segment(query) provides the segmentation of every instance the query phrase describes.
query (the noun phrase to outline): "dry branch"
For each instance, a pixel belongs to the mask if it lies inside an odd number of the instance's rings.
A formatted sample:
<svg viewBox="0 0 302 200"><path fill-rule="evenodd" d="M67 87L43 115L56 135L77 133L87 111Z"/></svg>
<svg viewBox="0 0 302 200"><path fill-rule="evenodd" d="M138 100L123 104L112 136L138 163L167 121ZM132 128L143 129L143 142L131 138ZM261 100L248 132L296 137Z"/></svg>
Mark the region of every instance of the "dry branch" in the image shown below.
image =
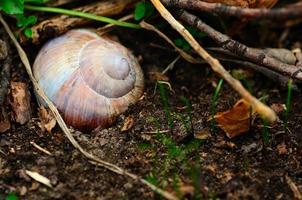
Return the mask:
<svg viewBox="0 0 302 200"><path fill-rule="evenodd" d="M175 1L169 0L162 0L163 3L168 6L200 11L204 11L221 15L228 16L232 16L256 19L262 18L274 20L295 19L302 17L302 2L296 3L284 8L269 9L267 8L243 8L235 6L229 6L224 4L216 3L210 3L201 1L191 0L179 0Z"/></svg>
<svg viewBox="0 0 302 200"><path fill-rule="evenodd" d="M59 15L52 18L43 21L35 25L31 28L33 33L30 39L26 37L21 35L20 42L24 44L30 40L36 44L43 40L56 36L65 32L69 30L74 27L86 25L89 21L89 20L82 18L72 16L64 15ZM74 10L97 15L106 16L111 16L116 15L122 13L126 9L133 6L137 0L106 0L104 1L96 2L85 6L74 9Z"/></svg>
<svg viewBox="0 0 302 200"><path fill-rule="evenodd" d="M248 47L247 46L232 39L226 35L222 34L206 24L200 19L194 15L184 10L179 10L181 11L177 12L179 18L194 27L205 33L222 47L239 56L247 59L260 65L268 67L271 69L287 75L293 78L297 79L302 80L302 73L300 68L296 66L285 63L273 57L262 50Z"/></svg>
<svg viewBox="0 0 302 200"><path fill-rule="evenodd" d="M211 66L213 70L225 79L242 97L252 105L253 109L257 112L263 117L271 121L275 121L277 118L275 113L267 106L262 103L257 99L250 94L242 85L239 81L233 78L224 68L217 59L214 58L205 51L193 37L186 29L186 28L177 21L163 5L159 0L151 0L151 1L155 7L159 12L164 19L169 22L171 26L179 32L187 41L198 54Z"/></svg>

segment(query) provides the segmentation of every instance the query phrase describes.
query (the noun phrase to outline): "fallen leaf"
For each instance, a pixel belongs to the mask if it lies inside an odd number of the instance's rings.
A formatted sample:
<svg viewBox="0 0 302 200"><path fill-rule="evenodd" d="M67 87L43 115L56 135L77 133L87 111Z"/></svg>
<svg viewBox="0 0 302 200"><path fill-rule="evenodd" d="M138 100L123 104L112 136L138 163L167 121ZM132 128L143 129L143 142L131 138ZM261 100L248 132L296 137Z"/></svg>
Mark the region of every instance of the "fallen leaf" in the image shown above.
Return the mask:
<svg viewBox="0 0 302 200"><path fill-rule="evenodd" d="M30 105L30 95L27 84L22 82L11 82L11 105L14 115L14 117L15 121L21 124L23 124L30 120L31 118L31 113L32 113Z"/></svg>
<svg viewBox="0 0 302 200"><path fill-rule="evenodd" d="M55 127L56 123L56 119L55 118L50 111L49 113L47 109L45 109L42 105L39 110L40 123L39 125L42 130L42 131L46 131L45 130L50 133L51 133L51 130Z"/></svg>
<svg viewBox="0 0 302 200"><path fill-rule="evenodd" d="M41 183L51 188L52 188L51 181L47 178L36 172L31 171L27 170L25 170L26 174L29 176L33 179L40 183Z"/></svg>
<svg viewBox="0 0 302 200"><path fill-rule="evenodd" d="M279 155L283 155L287 153L287 149L285 144L283 143L278 145L277 144L277 148Z"/></svg>
<svg viewBox="0 0 302 200"><path fill-rule="evenodd" d="M251 117L254 113L255 112L251 110L251 106L248 102L243 99L241 99L229 110L225 112L221 112L216 114L214 117L215 118L217 122L219 127L223 129L226 134L229 138L232 138L241 134L249 130Z"/></svg>
<svg viewBox="0 0 302 200"><path fill-rule="evenodd" d="M123 132L130 130L133 126L134 122L134 120L133 116L127 116L129 117L125 117L127 118L125 119L122 127L121 130Z"/></svg>

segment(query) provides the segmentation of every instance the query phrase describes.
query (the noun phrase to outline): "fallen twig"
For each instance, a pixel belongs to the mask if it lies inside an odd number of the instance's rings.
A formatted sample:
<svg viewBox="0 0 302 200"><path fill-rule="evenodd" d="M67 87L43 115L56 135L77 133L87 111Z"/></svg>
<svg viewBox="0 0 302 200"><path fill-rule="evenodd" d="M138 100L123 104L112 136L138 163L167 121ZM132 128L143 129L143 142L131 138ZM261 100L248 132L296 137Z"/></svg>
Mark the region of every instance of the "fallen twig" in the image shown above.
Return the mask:
<svg viewBox="0 0 302 200"><path fill-rule="evenodd" d="M29 143L35 147L35 148L44 153L50 156L52 156L52 154L47 150L43 148L37 144L33 141L32 141Z"/></svg>
<svg viewBox="0 0 302 200"><path fill-rule="evenodd" d="M259 49L251 48L230 38L226 35L222 34L206 24L200 19L194 15L184 10L181 10L177 13L179 18L194 27L205 33L214 40L222 47L239 56L247 59L260 65L265 66L294 78L302 80L302 73L301 68L297 67L297 66L284 63L277 59L269 55L264 51Z"/></svg>
<svg viewBox="0 0 302 200"><path fill-rule="evenodd" d="M21 60L24 65L27 72L33 84L36 93L47 105L52 112L61 128L64 133L69 140L75 148L81 152L84 156L94 163L120 175L126 176L134 180L136 180L146 185L150 188L155 192L170 200L174 200L179 199L170 193L161 189L142 178L123 169L113 164L100 159L83 149L75 139L72 135L71 132L65 123L58 110L45 94L36 80L33 75L29 61L26 54L16 39L14 35L0 13L0 21L11 39L16 48Z"/></svg>
<svg viewBox="0 0 302 200"><path fill-rule="evenodd" d="M218 14L226 16L234 16L242 18L248 18L257 19L262 18L274 20L295 19L302 17L302 2L296 3L284 8L277 8L273 9L263 8L245 8L234 6L229 6L224 4L216 3L210 3L201 1L191 0L180 0L176 1L166 0L161 1L167 6L200 11L204 11Z"/></svg>
<svg viewBox="0 0 302 200"><path fill-rule="evenodd" d="M141 27L142 27L148 30L154 31L155 32L161 37L169 43L185 60L191 63L201 63L201 61L194 58L190 55L181 49L176 46L171 40L171 39L155 27L152 25L144 21L143 21L140 23Z"/></svg>
<svg viewBox="0 0 302 200"><path fill-rule="evenodd" d="M294 195L294 198L298 200L302 200L302 195L297 186L296 185L288 175L285 175L285 178L288 185L292 191Z"/></svg>
<svg viewBox="0 0 302 200"><path fill-rule="evenodd" d="M277 119L276 115L273 110L272 110L250 94L242 85L239 81L232 77L224 68L217 59L214 58L205 51L193 37L186 29L186 28L177 21L163 5L159 0L151 0L151 1L155 7L159 12L163 18L170 23L170 25L180 33L192 47L212 68L212 69L226 80L240 95L252 105L253 109L257 112L263 117L270 121L274 121Z"/></svg>

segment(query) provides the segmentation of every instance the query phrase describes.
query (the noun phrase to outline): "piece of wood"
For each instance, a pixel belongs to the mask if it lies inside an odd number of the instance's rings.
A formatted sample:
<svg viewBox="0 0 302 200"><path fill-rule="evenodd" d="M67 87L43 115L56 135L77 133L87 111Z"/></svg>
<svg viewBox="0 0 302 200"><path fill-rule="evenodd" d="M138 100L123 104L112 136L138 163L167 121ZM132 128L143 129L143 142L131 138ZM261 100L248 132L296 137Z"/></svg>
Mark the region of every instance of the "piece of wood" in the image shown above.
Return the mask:
<svg viewBox="0 0 302 200"><path fill-rule="evenodd" d="M75 27L86 25L90 21L87 19L65 15L59 15L52 18L43 21L31 27L32 33L32 37L28 38L20 33L20 43L24 44L30 41L35 44L37 44L48 39L59 35ZM112 16L120 14L125 10L134 6L134 5L137 0L104 0L106 1L95 2L91 4L81 7L74 9L74 10L97 15L104 16Z"/></svg>

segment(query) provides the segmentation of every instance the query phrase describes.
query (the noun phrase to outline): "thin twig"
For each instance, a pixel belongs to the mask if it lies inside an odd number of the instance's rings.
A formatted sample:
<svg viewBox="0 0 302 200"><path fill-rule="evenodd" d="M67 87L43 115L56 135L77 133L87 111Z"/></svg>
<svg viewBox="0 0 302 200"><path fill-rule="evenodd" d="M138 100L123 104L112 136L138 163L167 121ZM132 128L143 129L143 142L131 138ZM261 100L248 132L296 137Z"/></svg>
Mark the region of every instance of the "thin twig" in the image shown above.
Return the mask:
<svg viewBox="0 0 302 200"><path fill-rule="evenodd" d="M61 128L64 133L74 147L78 150L88 159L107 169L120 175L124 175L132 179L137 180L146 185L150 188L155 192L170 200L174 200L179 199L172 194L159 188L145 180L134 174L130 173L114 164L107 162L96 157L88 152L82 148L72 135L69 129L62 118L58 110L45 94L44 92L34 77L31 68L29 61L26 54L16 39L14 35L0 13L0 21L13 42L17 50L22 62L23 63L28 74L33 84L36 94L45 102L52 112Z"/></svg>
<svg viewBox="0 0 302 200"><path fill-rule="evenodd" d="M181 10L177 13L179 18L194 27L205 33L214 40L222 47L239 56L247 59L260 65L265 66L294 78L302 80L302 74L301 69L296 66L281 62L281 61L271 56L262 50L248 47L247 46L232 39L226 35L223 34L204 23L201 19L194 15L184 10Z"/></svg>
<svg viewBox="0 0 302 200"><path fill-rule="evenodd" d="M52 153L51 153L47 150L43 148L37 144L33 141L32 141L29 143L35 147L35 148L44 153L50 156L52 156Z"/></svg>
<svg viewBox="0 0 302 200"><path fill-rule="evenodd" d="M144 21L143 20L140 24L142 28L147 29L145 30L150 30L155 32L173 47L185 60L191 63L196 63L194 64L201 63L201 61L194 58L190 55L181 49L176 46L168 36L167 36L162 32L152 25Z"/></svg>
<svg viewBox="0 0 302 200"><path fill-rule="evenodd" d="M283 8L267 9L269 8L243 8L235 6L229 6L224 4L216 3L210 3L202 1L190 0L180 0L176 1L168 0L161 0L167 6L200 11L204 11L218 14L226 16L234 16L242 18L248 18L257 19L262 18L274 20L295 19L302 17L302 2L295 3L290 6Z"/></svg>
<svg viewBox="0 0 302 200"><path fill-rule="evenodd" d="M111 24L108 24L99 28L97 28L96 32L100 35L102 35L108 33L112 27L116 26L116 25L109 23ZM134 14L129 14L123 17L118 19L118 21L126 21L134 18Z"/></svg>
<svg viewBox="0 0 302 200"><path fill-rule="evenodd" d="M170 25L180 33L192 47L212 68L216 72L226 80L242 97L250 103L254 110L260 114L263 117L270 121L274 121L277 119L276 115L273 110L272 110L267 106L251 95L242 85L239 81L231 76L224 68L217 59L214 58L204 50L194 38L186 29L186 28L177 21L163 5L159 0L151 0L154 6L159 12L163 18L170 23Z"/></svg>
<svg viewBox="0 0 302 200"><path fill-rule="evenodd" d="M288 175L285 175L285 178L288 185L292 191L294 195L294 198L298 200L302 200L302 194L299 190L299 189L293 181Z"/></svg>

